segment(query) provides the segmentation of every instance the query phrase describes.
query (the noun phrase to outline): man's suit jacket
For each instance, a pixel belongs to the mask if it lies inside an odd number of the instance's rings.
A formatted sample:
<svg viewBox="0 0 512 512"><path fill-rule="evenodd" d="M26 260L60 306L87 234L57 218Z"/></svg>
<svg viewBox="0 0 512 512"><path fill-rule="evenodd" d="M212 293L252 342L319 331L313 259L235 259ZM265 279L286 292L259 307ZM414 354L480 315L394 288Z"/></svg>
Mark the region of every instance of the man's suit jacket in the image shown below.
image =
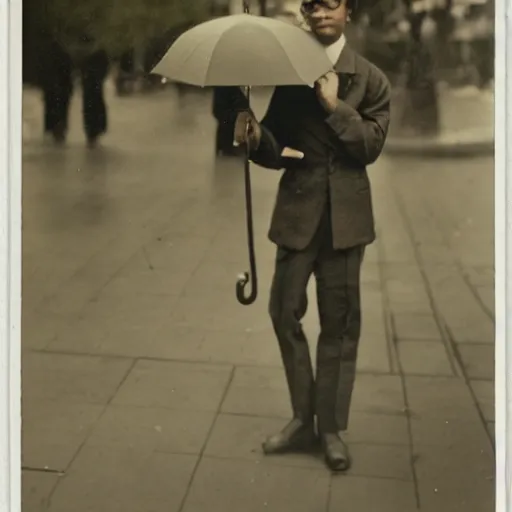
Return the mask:
<svg viewBox="0 0 512 512"><path fill-rule="evenodd" d="M269 239L279 246L295 250L302 250L309 244L316 230L327 201L330 203L333 232L333 243L335 250L373 243L375 234L371 193L366 167L377 159L381 152L387 135L390 116L390 85L384 74L374 65L345 46L334 68L340 79L337 108L333 114L327 114L320 104L313 89L307 86L276 86L265 117L261 122L262 138L258 149L251 153L251 160L264 167L285 170L281 178L269 233ZM303 161L280 157L284 146L300 150L305 154Z"/></svg>

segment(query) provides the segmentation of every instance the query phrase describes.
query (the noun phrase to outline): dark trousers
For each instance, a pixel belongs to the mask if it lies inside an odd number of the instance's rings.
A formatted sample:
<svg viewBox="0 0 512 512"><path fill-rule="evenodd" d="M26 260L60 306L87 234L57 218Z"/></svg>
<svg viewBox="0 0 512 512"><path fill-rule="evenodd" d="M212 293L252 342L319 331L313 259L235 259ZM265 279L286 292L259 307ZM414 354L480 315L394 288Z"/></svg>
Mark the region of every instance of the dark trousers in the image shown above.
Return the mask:
<svg viewBox="0 0 512 512"><path fill-rule="evenodd" d="M59 47L54 47L50 57L47 72L47 76L43 84L45 112L45 131L61 136L67 132L69 107L73 91L73 63L69 55ZM108 70L108 58L105 52L99 51L85 58L80 67L83 95L83 105L82 109L85 134L90 139L94 138L107 131L107 114L103 91L103 86Z"/></svg>
<svg viewBox="0 0 512 512"><path fill-rule="evenodd" d="M44 98L44 128L45 132L50 132L56 135L63 135L67 132L69 106L73 89L73 81L72 76L73 64L70 56L57 44L52 44L46 57L45 71L42 85Z"/></svg>
<svg viewBox="0 0 512 512"><path fill-rule="evenodd" d="M213 103L212 108L213 114L217 121L216 137L215 144L217 153L221 151L227 153L238 153L233 146L234 128L238 109L244 108L248 108L249 105L246 98L239 87L231 86L215 87L213 90Z"/></svg>
<svg viewBox="0 0 512 512"><path fill-rule="evenodd" d="M107 115L103 89L104 83L108 70L108 58L105 52L99 51L86 58L81 67L81 71L83 95L83 100L82 107L85 132L89 138L94 138L106 132L107 128Z"/></svg>
<svg viewBox="0 0 512 512"><path fill-rule="evenodd" d="M326 210L314 238L306 249L299 251L278 248L270 301L269 311L280 348L291 398L294 417L310 422L316 414L319 431L326 433L333 433L346 430L353 387L355 379L357 353L361 329L360 284L360 271L364 254L364 245L344 250L333 250L330 214ZM312 274L316 277L317 297L321 331L317 347L316 382L314 378L308 343L300 323L307 310L307 284Z"/></svg>

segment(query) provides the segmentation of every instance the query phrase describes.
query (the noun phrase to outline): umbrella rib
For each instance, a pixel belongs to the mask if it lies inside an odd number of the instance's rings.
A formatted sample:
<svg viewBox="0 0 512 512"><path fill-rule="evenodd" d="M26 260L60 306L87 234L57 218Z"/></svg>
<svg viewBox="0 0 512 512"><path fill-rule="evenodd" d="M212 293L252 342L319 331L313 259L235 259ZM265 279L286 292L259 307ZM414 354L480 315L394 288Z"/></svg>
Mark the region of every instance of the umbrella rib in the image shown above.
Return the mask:
<svg viewBox="0 0 512 512"><path fill-rule="evenodd" d="M282 43L279 39L275 34L274 32L271 32L272 35L277 42L281 48L285 56L288 55L288 54L285 48ZM300 76L304 83L306 83L306 81L303 76ZM306 33L305 30L304 33ZM302 28L301 30L303 30Z"/></svg>
<svg viewBox="0 0 512 512"><path fill-rule="evenodd" d="M211 67L211 63L214 59L215 53L218 49L220 45L216 45L213 50L210 57L210 63L208 66L207 71L205 75L205 83L208 83L208 78L210 71ZM221 37L225 37L228 33L236 28L240 27L241 24L234 24L226 30L224 32ZM244 85L248 86L252 84L237 84L240 85Z"/></svg>
<svg viewBox="0 0 512 512"><path fill-rule="evenodd" d="M180 69L183 69L187 63L193 56L199 48L201 45L205 43L205 40L200 40L194 47L187 57L183 60ZM214 34L212 35L206 39L208 41L218 36L218 34ZM210 62L213 55L213 51L211 56L210 54Z"/></svg>
<svg viewBox="0 0 512 512"><path fill-rule="evenodd" d="M269 30L268 32L274 39L282 50L283 54L287 57L288 53L286 49L274 32ZM222 35L224 37L231 31L240 28L240 24L234 24L225 31ZM219 47L217 44L214 48L210 57L210 64L214 59L215 53ZM209 64L205 77L205 83L208 83L208 76L210 72L211 66ZM300 77L304 83L308 83L301 74ZM253 84L236 84L242 86L250 86Z"/></svg>

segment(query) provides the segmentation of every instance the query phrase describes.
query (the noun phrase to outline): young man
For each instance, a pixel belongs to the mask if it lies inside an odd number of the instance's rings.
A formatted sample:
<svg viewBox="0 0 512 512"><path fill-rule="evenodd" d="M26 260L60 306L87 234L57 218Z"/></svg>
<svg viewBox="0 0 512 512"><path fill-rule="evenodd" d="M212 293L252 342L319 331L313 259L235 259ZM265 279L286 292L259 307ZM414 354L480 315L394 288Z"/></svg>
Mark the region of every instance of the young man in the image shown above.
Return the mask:
<svg viewBox="0 0 512 512"><path fill-rule="evenodd" d="M333 63L333 70L317 81L313 86L281 86L276 88L265 116L260 125L249 111L238 113L235 127L235 142L250 144L252 161L266 168L285 169L280 184L268 238L278 246L269 310L281 352L292 403L293 419L282 431L268 438L263 445L264 453L278 453L311 447L320 439L328 466L334 471L345 470L350 466L349 452L342 436L347 427L361 325L360 296L360 272L365 246L375 240L371 193L366 167L379 157L387 135L390 115L390 85L382 72L347 46L343 32L355 2L350 0L303 0L301 10L313 34L324 46ZM312 273L316 279L321 332L318 340L316 380L314 376L307 342L300 323L307 309L306 287ZM247 141L245 134L249 124Z"/></svg>

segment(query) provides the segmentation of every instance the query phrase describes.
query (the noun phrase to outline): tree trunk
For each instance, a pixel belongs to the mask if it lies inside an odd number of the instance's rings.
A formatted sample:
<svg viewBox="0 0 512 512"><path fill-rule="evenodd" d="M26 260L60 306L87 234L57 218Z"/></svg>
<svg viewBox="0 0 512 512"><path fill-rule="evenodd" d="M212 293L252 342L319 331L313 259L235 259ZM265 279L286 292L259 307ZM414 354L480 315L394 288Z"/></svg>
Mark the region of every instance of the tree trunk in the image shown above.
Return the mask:
<svg viewBox="0 0 512 512"><path fill-rule="evenodd" d="M434 136L438 134L440 129L439 116L439 108L437 94L437 82L435 61L433 48L422 36L422 28L427 12L413 12L410 1L409 6L410 39L407 49L402 81L403 87L400 100L401 110L398 120L397 130L401 135L424 136Z"/></svg>

